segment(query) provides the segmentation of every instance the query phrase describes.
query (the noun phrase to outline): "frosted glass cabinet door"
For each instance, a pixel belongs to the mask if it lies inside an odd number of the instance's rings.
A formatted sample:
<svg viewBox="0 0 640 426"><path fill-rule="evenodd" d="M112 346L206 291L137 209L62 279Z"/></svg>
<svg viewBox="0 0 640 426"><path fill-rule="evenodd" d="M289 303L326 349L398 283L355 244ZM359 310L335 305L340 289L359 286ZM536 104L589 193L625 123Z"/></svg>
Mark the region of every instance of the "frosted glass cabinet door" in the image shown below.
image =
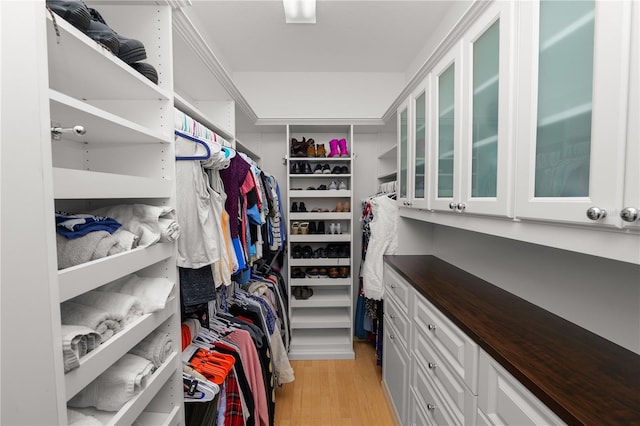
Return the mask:
<svg viewBox="0 0 640 426"><path fill-rule="evenodd" d="M460 90L461 84L461 44L459 43L451 49L433 69L430 76L430 81L432 100L431 128L432 134L432 157L430 178L431 188L431 208L437 210L454 210L459 198L459 175L460 149L459 145L461 114Z"/></svg>
<svg viewBox="0 0 640 426"><path fill-rule="evenodd" d="M410 184L409 180L411 176L409 172L410 156L409 125L409 98L398 107L397 116L397 125L398 145L399 149L398 154L398 193L396 198L399 203L403 205L408 205Z"/></svg>
<svg viewBox="0 0 640 426"><path fill-rule="evenodd" d="M629 84L630 2L570 1L553 1L545 0L538 2L521 2L522 38L520 72L522 90L519 142L526 149L519 149L518 168L520 174L516 208L516 214L521 217L619 226L623 191L625 135Z"/></svg>
<svg viewBox="0 0 640 426"><path fill-rule="evenodd" d="M511 201L513 174L512 146L513 142L513 64L513 24L514 2L495 2L476 20L463 37L464 73L464 104L463 135L461 139L462 165L462 188L461 201L464 205L466 213L475 213L512 216Z"/></svg>
<svg viewBox="0 0 640 426"><path fill-rule="evenodd" d="M412 142L411 149L411 158L412 182L410 206L414 208L428 208L426 171L427 151L426 125L427 109L427 97L426 80L416 88L411 97L412 127L411 138Z"/></svg>

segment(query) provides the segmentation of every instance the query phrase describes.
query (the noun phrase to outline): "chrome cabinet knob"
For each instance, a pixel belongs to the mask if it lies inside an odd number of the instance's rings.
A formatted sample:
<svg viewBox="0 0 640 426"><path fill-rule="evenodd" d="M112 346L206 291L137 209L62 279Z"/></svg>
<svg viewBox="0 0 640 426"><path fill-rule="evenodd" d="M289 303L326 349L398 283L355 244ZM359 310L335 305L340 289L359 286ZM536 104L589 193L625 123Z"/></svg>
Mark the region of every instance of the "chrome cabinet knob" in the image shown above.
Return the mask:
<svg viewBox="0 0 640 426"><path fill-rule="evenodd" d="M395 289L397 286L394 284L390 284L390 288L393 289Z"/></svg>
<svg viewBox="0 0 640 426"><path fill-rule="evenodd" d="M456 206L457 211L460 212L464 211L466 207L467 206L463 203L458 203Z"/></svg>
<svg viewBox="0 0 640 426"><path fill-rule="evenodd" d="M432 324L428 324L428 330L434 330L436 329L436 325Z"/></svg>
<svg viewBox="0 0 640 426"><path fill-rule="evenodd" d="M428 368L431 369L436 369L437 365L436 363L429 362L428 364Z"/></svg>
<svg viewBox="0 0 640 426"><path fill-rule="evenodd" d="M451 210L455 210L457 208L457 204L453 202L450 202L449 207Z"/></svg>
<svg viewBox="0 0 640 426"><path fill-rule="evenodd" d="M392 314L388 315L390 316L390 320L391 318L392 320L396 318L396 316Z"/></svg>
<svg viewBox="0 0 640 426"><path fill-rule="evenodd" d="M436 405L434 404L432 404L428 403L427 405L427 409L430 411L434 411L436 409Z"/></svg>
<svg viewBox="0 0 640 426"><path fill-rule="evenodd" d="M391 340L395 340L395 339L394 335L391 335L389 336Z"/></svg>
<svg viewBox="0 0 640 426"><path fill-rule="evenodd" d="M620 215L620 216L623 221L631 223L637 221L640 217L640 210L637 209L633 207L626 207L621 210Z"/></svg>
<svg viewBox="0 0 640 426"><path fill-rule="evenodd" d="M594 221L596 221L605 218L607 215L607 211L598 207L592 207L587 210L586 214L588 218Z"/></svg>

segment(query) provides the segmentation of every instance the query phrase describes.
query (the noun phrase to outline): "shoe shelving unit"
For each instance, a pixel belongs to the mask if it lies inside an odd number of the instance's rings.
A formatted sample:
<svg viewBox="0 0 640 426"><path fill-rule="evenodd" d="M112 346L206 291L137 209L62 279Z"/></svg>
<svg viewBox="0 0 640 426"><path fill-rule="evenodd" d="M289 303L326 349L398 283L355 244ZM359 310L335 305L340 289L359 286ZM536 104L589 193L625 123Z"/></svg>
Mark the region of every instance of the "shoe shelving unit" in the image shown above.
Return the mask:
<svg viewBox="0 0 640 426"><path fill-rule="evenodd" d="M353 169L354 165L353 142L353 125L287 125L286 159L288 188L287 195L289 235L287 264L292 336L289 355L290 359L354 359L353 348L353 238L354 232L353 213ZM304 138L314 140L316 144L324 144L328 155L330 151L329 141L333 139L346 139L349 155L345 157L293 157L289 151L292 137L300 141ZM313 251L326 247L330 244L348 245L348 257L332 258L293 258L293 247L310 246ZM335 166L346 166L349 173L319 174L291 173L295 163L302 164L308 163L312 171L317 164L329 164L332 172ZM299 277L291 276L294 270L307 271L313 268L348 268L348 276L336 278L312 276ZM292 234L293 223L324 222L325 234ZM295 287L310 287L314 293L307 299L297 299L294 295ZM329 186L332 181L344 183L348 189L316 189L321 185ZM340 223L341 234L330 234L330 223ZM336 211L337 203L350 203L349 212ZM292 211L293 203L304 203L306 212Z"/></svg>
<svg viewBox="0 0 640 426"><path fill-rule="evenodd" d="M58 15L50 16L43 1L33 2L2 2L3 38L8 33L25 43L14 50L2 52L4 61L23 64L21 69L3 66L3 101L12 99L19 126L13 121L11 128L21 128L25 135L22 139L3 139L3 156L23 146L21 159L2 163L3 201L22 200L8 209L3 208L3 254L2 325L3 341L13 341L19 350L3 351L2 383L16 387L23 383L29 387L29 393L2 391L2 424L68 424L67 402L154 330L161 329L171 334L174 351L152 375L143 390L116 412L78 409L86 414L91 413L105 424L182 424L184 420L182 396L181 338L175 243L163 243L114 255L61 270L57 269L54 210L81 212L104 206L134 203L175 206L175 157L173 143L173 85L171 41L171 6L143 2L131 3L88 2L89 7L95 7L117 33L143 42L147 53L145 62L155 66L160 78L157 86ZM62 359L60 303L132 273L152 277L164 277L177 284L164 309L141 317L81 359L79 367L65 374ZM5 241L19 241L8 232L5 219L12 216L16 229L30 224L39 232L23 232L21 245L30 248L27 257L18 248L6 264ZM52 138L51 125L66 128L81 124L86 130L85 135L63 132L59 140ZM7 319L20 320L21 315L41 330L37 333L16 326L14 331L9 331ZM7 77L16 82L29 79L30 90L4 92ZM22 182L23 188L5 192L5 179ZM5 362L15 363L15 372L4 367ZM36 175L36 179L26 179L24 170ZM17 282L14 276L24 276L24 282ZM18 22L9 25L9 14ZM30 344L20 343L28 336Z"/></svg>

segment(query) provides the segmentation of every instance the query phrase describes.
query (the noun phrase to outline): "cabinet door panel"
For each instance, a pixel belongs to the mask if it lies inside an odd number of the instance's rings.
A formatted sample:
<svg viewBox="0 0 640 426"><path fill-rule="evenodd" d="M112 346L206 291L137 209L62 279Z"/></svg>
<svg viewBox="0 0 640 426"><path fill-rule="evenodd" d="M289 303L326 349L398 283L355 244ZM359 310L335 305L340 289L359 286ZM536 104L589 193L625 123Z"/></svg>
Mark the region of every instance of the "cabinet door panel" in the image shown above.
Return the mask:
<svg viewBox="0 0 640 426"><path fill-rule="evenodd" d="M401 424L406 424L406 404L408 397L408 384L409 358L407 353L400 343L397 337L397 333L392 326L385 327L384 344L383 348L384 352L383 357L383 379L386 384Z"/></svg>
<svg viewBox="0 0 640 426"><path fill-rule="evenodd" d="M428 106L427 97L427 88L425 83L419 85L412 95L411 99L412 131L411 139L412 143L411 147L412 167L411 207L416 208L428 208L427 187L427 181L426 177L427 167L427 122L426 122Z"/></svg>
<svg viewBox="0 0 640 426"><path fill-rule="evenodd" d="M409 171L409 164L411 164L410 154L409 109L409 98L399 108L397 114L398 155L398 190L397 199L401 204L407 202L409 198L410 179L411 175Z"/></svg>
<svg viewBox="0 0 640 426"><path fill-rule="evenodd" d="M522 95L519 103L519 141L522 145L518 160L519 179L516 212L519 217L573 222L594 223L586 214L591 206L607 210L607 216L594 222L602 225L619 226L624 174L624 154L627 104L629 84L630 2L558 1L542 1L538 3L526 2L521 3L520 24L523 41L520 51L520 84Z"/></svg>

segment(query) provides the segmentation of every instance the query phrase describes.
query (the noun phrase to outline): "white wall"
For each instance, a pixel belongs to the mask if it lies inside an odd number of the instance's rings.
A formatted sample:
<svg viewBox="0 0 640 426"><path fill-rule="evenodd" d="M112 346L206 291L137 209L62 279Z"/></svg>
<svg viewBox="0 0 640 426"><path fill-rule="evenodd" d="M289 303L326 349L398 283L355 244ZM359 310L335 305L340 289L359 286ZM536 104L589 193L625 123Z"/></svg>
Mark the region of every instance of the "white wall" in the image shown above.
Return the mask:
<svg viewBox="0 0 640 426"><path fill-rule="evenodd" d="M380 118L404 87L404 73L367 73L363 72L343 73L317 72L304 73L288 72L236 72L233 77L235 83L260 119L279 118L292 119L309 118L313 119L356 118Z"/></svg>
<svg viewBox="0 0 640 426"><path fill-rule="evenodd" d="M433 254L495 285L597 334L636 353L640 353L640 266L488 235L402 218L401 246L405 247L404 253L426 253ZM416 240L423 240L421 246L416 247Z"/></svg>

